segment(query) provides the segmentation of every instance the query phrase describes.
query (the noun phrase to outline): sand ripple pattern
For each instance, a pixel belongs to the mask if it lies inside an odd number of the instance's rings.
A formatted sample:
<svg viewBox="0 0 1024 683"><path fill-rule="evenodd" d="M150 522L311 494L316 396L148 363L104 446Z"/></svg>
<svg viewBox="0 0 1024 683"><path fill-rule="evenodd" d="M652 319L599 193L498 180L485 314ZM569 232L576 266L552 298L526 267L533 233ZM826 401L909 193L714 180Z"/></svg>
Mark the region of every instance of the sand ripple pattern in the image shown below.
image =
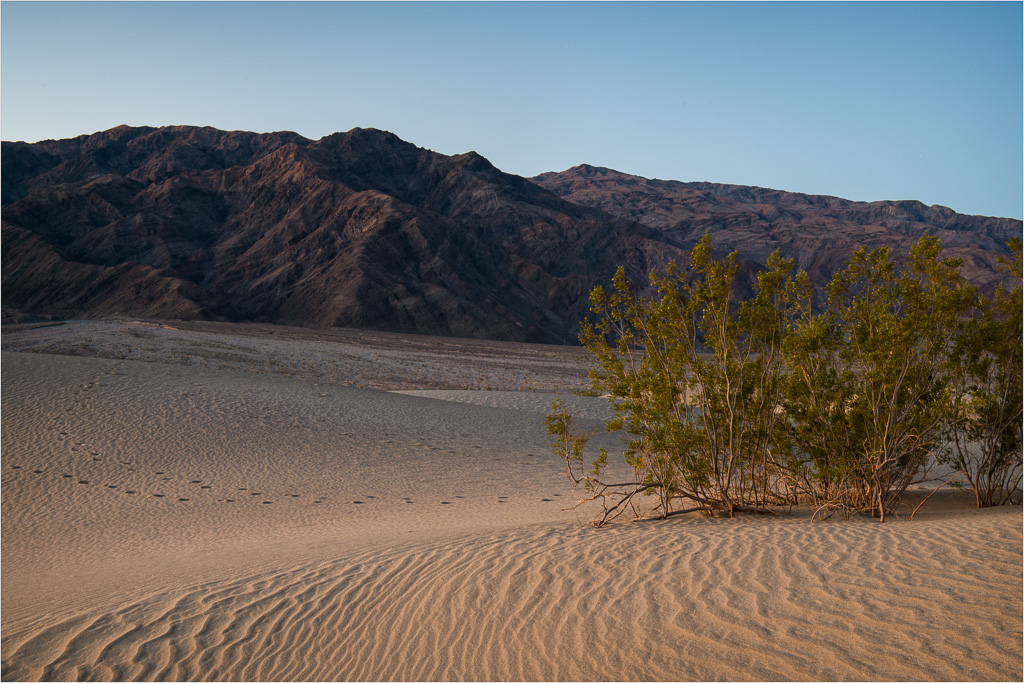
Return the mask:
<svg viewBox="0 0 1024 683"><path fill-rule="evenodd" d="M805 519L677 520L624 525L604 530L551 524L363 552L327 561L147 596L75 618L6 625L3 643L3 679L64 680L498 680L905 679L960 680L1021 679L1021 532L1019 511L993 511L948 519L880 524L868 522L812 523Z"/></svg>

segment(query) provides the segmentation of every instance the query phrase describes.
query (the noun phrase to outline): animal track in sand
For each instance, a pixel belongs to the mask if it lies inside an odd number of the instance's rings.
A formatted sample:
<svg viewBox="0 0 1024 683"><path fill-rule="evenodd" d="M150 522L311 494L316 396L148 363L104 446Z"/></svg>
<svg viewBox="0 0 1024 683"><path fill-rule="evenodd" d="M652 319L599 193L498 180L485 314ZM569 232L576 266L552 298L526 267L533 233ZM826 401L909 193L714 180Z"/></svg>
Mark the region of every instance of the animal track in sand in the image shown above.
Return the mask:
<svg viewBox="0 0 1024 683"><path fill-rule="evenodd" d="M100 463L107 462L124 475L135 473L143 475L148 471L160 482L172 485L175 480L184 481L198 486L199 491L215 492L215 483L206 484L201 478L186 479L188 475L162 470L149 470L144 463L138 468L134 459L127 459L123 453L104 457L102 448L79 439L65 423L70 417L59 414L52 417L51 424L47 428L58 442L66 442L68 450L83 456L78 462L88 466L101 467ZM60 479L67 479L84 486L96 484L97 488L92 490L123 491L125 495L147 495L143 489L122 488L120 483L105 483L104 478L117 476L117 472L92 470L74 473L59 473ZM180 502L197 502L205 499L184 495L184 491L172 492L153 493L147 494L155 498L166 498ZM259 500L260 496L269 495L265 492L253 491L247 487L237 487L237 491L246 491L253 498L252 502L267 506L275 503L275 499ZM39 475L48 474L45 469L31 469L32 465L14 464L9 468L16 472L24 470ZM303 499L305 495L294 491L280 494L282 499ZM310 499L311 503L320 505L325 502L322 496ZM236 499L228 498L215 501L237 503ZM125 482L126 486L144 483L140 482ZM371 494L366 500L375 499ZM59 476L55 471L51 476Z"/></svg>

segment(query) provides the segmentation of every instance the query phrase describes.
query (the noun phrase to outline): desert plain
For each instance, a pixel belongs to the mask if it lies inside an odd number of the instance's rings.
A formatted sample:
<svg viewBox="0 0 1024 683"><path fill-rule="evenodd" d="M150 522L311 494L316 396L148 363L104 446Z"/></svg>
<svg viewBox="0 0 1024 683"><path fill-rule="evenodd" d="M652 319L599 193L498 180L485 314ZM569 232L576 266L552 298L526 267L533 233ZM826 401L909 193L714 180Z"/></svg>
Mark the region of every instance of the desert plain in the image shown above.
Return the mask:
<svg viewBox="0 0 1024 683"><path fill-rule="evenodd" d="M258 325L117 320L5 325L2 341L2 680L1022 680L1022 507L977 510L963 493L943 488L909 521L909 512L930 490L915 490L895 520L811 519L812 511L796 508L775 516L679 517L591 527L549 445L542 417L560 397L613 456L621 446L602 426L612 412L604 399L585 395L589 360L582 349L337 330L321 331Z"/></svg>

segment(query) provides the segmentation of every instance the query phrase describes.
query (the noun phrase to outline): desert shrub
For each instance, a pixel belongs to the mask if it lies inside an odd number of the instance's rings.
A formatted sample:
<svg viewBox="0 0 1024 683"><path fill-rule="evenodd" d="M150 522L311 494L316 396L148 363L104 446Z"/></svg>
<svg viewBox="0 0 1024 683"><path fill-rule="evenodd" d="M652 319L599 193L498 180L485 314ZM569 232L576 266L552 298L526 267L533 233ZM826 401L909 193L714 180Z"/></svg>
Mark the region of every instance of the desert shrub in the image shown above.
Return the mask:
<svg viewBox="0 0 1024 683"><path fill-rule="evenodd" d="M828 285L824 309L812 309L815 292L805 273L793 274L793 263L772 254L750 300L735 302L736 253L715 261L709 236L694 248L686 270L671 264L664 275L651 274L649 294L643 295L620 268L609 292L599 286L591 294L593 318L582 325L581 340L597 361L590 375L594 394L609 394L617 412L607 429L624 433L624 457L632 475L627 481L607 478L607 452L588 462L583 455L589 435L573 433L570 413L557 403L547 423L574 486L587 494L579 502L600 501L603 511L593 520L598 527L630 508L639 515L637 496L655 496L653 511L663 516L697 510L731 515L738 511L767 511L780 504L813 503L823 512L865 513L885 521L909 486L920 480L935 459L957 468L975 492L980 506L1019 499L1021 480L1021 288L999 288L991 300L984 299L960 276L960 260L941 257L941 243L927 234L913 246L903 267L894 262L888 248L856 251ZM1010 270L1021 279L1020 241Z"/></svg>
<svg viewBox="0 0 1024 683"><path fill-rule="evenodd" d="M961 319L949 365L953 394L951 433L953 447L940 460L959 471L975 494L978 508L1010 502L1020 502L1022 466L1022 351L1021 239L1009 243L1015 258L1006 264L1017 283L1011 290L999 286L992 299L979 298Z"/></svg>
<svg viewBox="0 0 1024 683"><path fill-rule="evenodd" d="M823 509L869 512L882 520L943 444L953 407L947 364L955 326L974 298L974 290L960 277L958 260L940 258L940 241L925 235L911 250L907 267L900 269L893 262L888 248L855 251L846 268L837 273L828 287L828 303L825 311L800 318L786 343L788 367L785 402L793 459L803 465L804 492Z"/></svg>
<svg viewBox="0 0 1024 683"><path fill-rule="evenodd" d="M555 450L566 459L570 479L587 494L581 502L600 500L602 511L593 522L599 526L630 508L636 511L636 495L656 496L654 511L662 516L696 510L733 515L738 510L765 511L780 498L771 450L780 417L782 342L798 290L807 287L806 277L792 278L793 263L773 254L766 271L759 276L754 299L739 303L732 296L737 254L715 261L709 236L693 249L688 270L671 263L664 275L651 274L650 286L654 296L642 296L621 268L613 279L611 292L599 287L590 295L594 319L584 322L581 340L598 362L591 375L594 392L610 395L617 414L607 429L624 432L624 457L634 476L626 482L607 479L607 454L603 450L588 466L581 453L586 436L573 434L567 412L558 405L548 419L549 430L556 437Z"/></svg>

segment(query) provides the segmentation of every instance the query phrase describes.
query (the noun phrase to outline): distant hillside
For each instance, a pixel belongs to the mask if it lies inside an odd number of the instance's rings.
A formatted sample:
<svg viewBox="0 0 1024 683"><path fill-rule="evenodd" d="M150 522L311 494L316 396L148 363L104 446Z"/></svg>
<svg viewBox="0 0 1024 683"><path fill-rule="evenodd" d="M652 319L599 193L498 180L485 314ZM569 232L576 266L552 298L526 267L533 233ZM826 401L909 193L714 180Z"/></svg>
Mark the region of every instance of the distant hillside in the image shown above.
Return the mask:
<svg viewBox="0 0 1024 683"><path fill-rule="evenodd" d="M1007 237L1021 232L1021 221L970 217L913 202L861 203L735 186L655 181L586 166L528 179L503 173L475 152L448 156L422 149L384 131L357 129L312 141L289 132L262 134L190 127L120 127L92 135L32 144L2 143L2 279L4 308L30 314L84 317L121 316L270 322L324 327L337 326L523 341L574 342L590 288L609 279L620 263L639 281L672 259L685 259L686 249L708 230L722 249L738 249L743 259L743 292L769 252L779 246L822 282L857 244L889 244L901 250L927 229L968 259L967 275L987 286L999 279L993 265Z"/></svg>
<svg viewBox="0 0 1024 683"><path fill-rule="evenodd" d="M965 258L963 274L977 284L988 288L1005 279L996 267L996 257L1007 253L1006 241L1023 233L1021 220L963 215L938 205L930 207L916 201L856 202L835 197L794 193L755 187L696 182L652 180L583 164L559 173L545 173L531 180L571 202L606 211L621 218L636 221L658 230L666 239L690 248L708 231L722 253L737 250L742 256L761 263L775 250L795 259L799 269L806 270L819 285L826 284L857 247L890 246L895 254L905 254L925 231L940 238L949 255Z"/></svg>

